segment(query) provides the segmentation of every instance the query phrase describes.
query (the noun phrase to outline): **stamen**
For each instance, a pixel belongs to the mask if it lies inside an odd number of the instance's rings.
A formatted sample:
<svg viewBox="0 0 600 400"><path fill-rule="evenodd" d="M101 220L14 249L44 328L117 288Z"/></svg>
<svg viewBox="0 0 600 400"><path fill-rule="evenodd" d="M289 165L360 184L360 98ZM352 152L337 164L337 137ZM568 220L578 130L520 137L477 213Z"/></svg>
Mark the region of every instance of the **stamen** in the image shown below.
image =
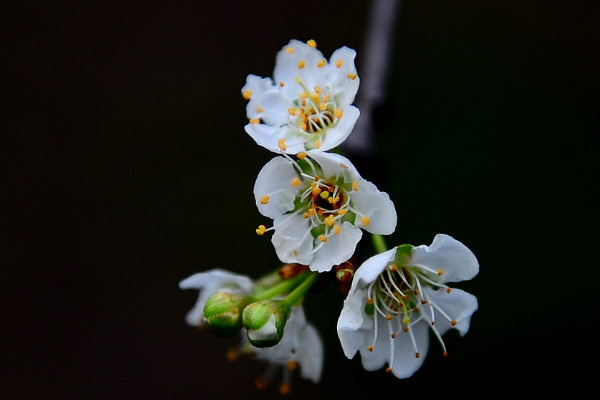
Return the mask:
<svg viewBox="0 0 600 400"><path fill-rule="evenodd" d="M364 226L368 226L370 222L370 221L369 217L365 216L363 216L362 218L361 216L361 221L363 225Z"/></svg>
<svg viewBox="0 0 600 400"><path fill-rule="evenodd" d="M301 152L297 154L297 158L301 160L306 158L307 156L308 155L304 152Z"/></svg>
<svg viewBox="0 0 600 400"><path fill-rule="evenodd" d="M299 69L303 69L305 67L306 63L304 60L300 60L298 63L298 67Z"/></svg>
<svg viewBox="0 0 600 400"><path fill-rule="evenodd" d="M339 68L343 65L343 61L342 59L338 59L336 62L336 67Z"/></svg>
<svg viewBox="0 0 600 400"><path fill-rule="evenodd" d="M338 108L334 111L334 113L336 118L340 119L342 117L343 113L342 109Z"/></svg>
<svg viewBox="0 0 600 400"><path fill-rule="evenodd" d="M257 229L256 228L256 233L259 235L263 235L267 230L267 228L263 225L259 225Z"/></svg>
<svg viewBox="0 0 600 400"><path fill-rule="evenodd" d="M295 49L292 47L287 47L285 51L288 53L294 53Z"/></svg>
<svg viewBox="0 0 600 400"><path fill-rule="evenodd" d="M269 196L267 195L265 195L261 197L260 202L260 203L264 205L267 204L268 204L269 200Z"/></svg>
<svg viewBox="0 0 600 400"><path fill-rule="evenodd" d="M326 64L326 61L323 59L322 59L317 63L317 67L321 68L322 67Z"/></svg>
<svg viewBox="0 0 600 400"><path fill-rule="evenodd" d="M312 48L316 48L317 46L316 41L312 39L311 39L307 41L307 45Z"/></svg>
<svg viewBox="0 0 600 400"><path fill-rule="evenodd" d="M321 147L321 141L319 138L315 143L315 148L318 149Z"/></svg>
<svg viewBox="0 0 600 400"><path fill-rule="evenodd" d="M320 234L319 239L324 243L328 241L328 237L325 235L321 235Z"/></svg>
<svg viewBox="0 0 600 400"><path fill-rule="evenodd" d="M288 148L287 147L285 143L285 138L282 138L278 140L278 147L283 151L284 151Z"/></svg>
<svg viewBox="0 0 600 400"><path fill-rule="evenodd" d="M333 229L334 229L335 234L339 234L338 235L341 233L341 229L339 225L335 225Z"/></svg>
<svg viewBox="0 0 600 400"><path fill-rule="evenodd" d="M249 120L249 123L254 124L259 124L260 122L261 121L257 118L253 118Z"/></svg>
<svg viewBox="0 0 600 400"><path fill-rule="evenodd" d="M301 183L301 181L296 177L295 176L292 180L292 186L296 187L300 185Z"/></svg>
<svg viewBox="0 0 600 400"><path fill-rule="evenodd" d="M353 73L348 73L347 76L348 78L353 80L357 78L357 74Z"/></svg>
<svg viewBox="0 0 600 400"><path fill-rule="evenodd" d="M242 93L244 99L249 100L251 98L252 92L251 90L247 89Z"/></svg>
<svg viewBox="0 0 600 400"><path fill-rule="evenodd" d="M291 107L289 108L288 109L288 113L292 116L294 116L296 113L296 109Z"/></svg>

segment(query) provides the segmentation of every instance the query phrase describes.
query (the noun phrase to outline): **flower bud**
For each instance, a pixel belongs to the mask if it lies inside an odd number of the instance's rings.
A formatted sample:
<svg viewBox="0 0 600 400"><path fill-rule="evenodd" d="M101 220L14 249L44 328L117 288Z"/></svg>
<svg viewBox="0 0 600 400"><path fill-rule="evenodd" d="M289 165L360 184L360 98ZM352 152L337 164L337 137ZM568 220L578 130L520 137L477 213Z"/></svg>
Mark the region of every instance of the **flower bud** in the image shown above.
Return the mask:
<svg viewBox="0 0 600 400"><path fill-rule="evenodd" d="M218 336L227 337L231 337L239 333L242 326L242 311L251 299L247 296L236 294L232 294L225 292L215 292L207 301L204 307L204 321L208 328Z"/></svg>
<svg viewBox="0 0 600 400"><path fill-rule="evenodd" d="M281 340L286 322L289 315L290 309L280 301L268 300L262 300L250 304L244 309L242 317L243 325L247 330L248 339L253 346L261 348L274 346Z"/></svg>

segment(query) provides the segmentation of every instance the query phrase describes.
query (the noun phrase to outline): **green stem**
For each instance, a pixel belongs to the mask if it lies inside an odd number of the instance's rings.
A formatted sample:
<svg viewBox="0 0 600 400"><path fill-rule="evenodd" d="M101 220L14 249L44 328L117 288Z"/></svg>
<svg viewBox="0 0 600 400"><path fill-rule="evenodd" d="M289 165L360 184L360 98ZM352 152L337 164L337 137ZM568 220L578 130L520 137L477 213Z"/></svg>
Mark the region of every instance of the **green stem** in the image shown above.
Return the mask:
<svg viewBox="0 0 600 400"><path fill-rule="evenodd" d="M284 304L289 307L293 306L297 301L303 297L316 281L318 279L319 273L315 272L309 272L308 275L301 284L292 291L283 301Z"/></svg>
<svg viewBox="0 0 600 400"><path fill-rule="evenodd" d="M374 246L377 253L382 253L388 250L387 246L383 237L383 236L376 234L372 234L371 236L372 242Z"/></svg>
<svg viewBox="0 0 600 400"><path fill-rule="evenodd" d="M258 301L268 299L270 299L283 293L288 292L304 279L306 272L298 275L292 278L283 280L277 284L253 296L252 301Z"/></svg>

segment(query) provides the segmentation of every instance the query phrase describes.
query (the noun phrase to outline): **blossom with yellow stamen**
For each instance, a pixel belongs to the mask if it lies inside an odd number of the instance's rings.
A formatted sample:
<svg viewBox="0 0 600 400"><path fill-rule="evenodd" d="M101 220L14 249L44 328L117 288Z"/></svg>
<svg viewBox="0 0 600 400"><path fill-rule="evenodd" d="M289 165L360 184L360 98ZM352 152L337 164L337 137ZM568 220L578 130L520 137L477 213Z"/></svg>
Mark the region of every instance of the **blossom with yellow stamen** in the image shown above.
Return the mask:
<svg viewBox="0 0 600 400"><path fill-rule="evenodd" d="M359 351L363 367L371 372L387 365L387 369L399 378L408 378L421 367L429 347L430 329L441 344L443 354L448 355L441 336L453 327L463 336L469 329L471 315L479 308L476 297L460 289L451 289L445 284L472 279L479 272L479 264L473 253L462 243L447 235L437 234L430 246L402 245L369 258L357 269L337 324L338 335L345 355L351 359Z"/></svg>
<svg viewBox="0 0 600 400"><path fill-rule="evenodd" d="M339 154L314 150L310 150L300 159L295 160L287 155L276 157L267 163L259 173L254 188L256 203L261 214L273 219L273 227L261 230L260 235L273 228L272 242L280 260L285 263L296 263L308 265L312 271L324 272L330 270L333 266L344 262L352 256L364 230L374 234L390 235L396 227L397 217L395 208L387 193L379 191L374 184L362 178L349 160ZM268 202L261 201L266 197L270 198Z"/></svg>
<svg viewBox="0 0 600 400"><path fill-rule="evenodd" d="M247 76L246 83L241 90L243 98L248 100L246 112L249 121L244 130L261 146L278 153L294 154L316 148L326 151L338 146L348 137L359 115L359 109L352 105L358 89L360 80L357 74L354 61L356 54L354 50L344 46L334 52L329 62L324 58L315 41L310 39L307 43L292 39L277 55L272 78L264 78L251 74ZM280 139L285 139L285 146L280 145Z"/></svg>

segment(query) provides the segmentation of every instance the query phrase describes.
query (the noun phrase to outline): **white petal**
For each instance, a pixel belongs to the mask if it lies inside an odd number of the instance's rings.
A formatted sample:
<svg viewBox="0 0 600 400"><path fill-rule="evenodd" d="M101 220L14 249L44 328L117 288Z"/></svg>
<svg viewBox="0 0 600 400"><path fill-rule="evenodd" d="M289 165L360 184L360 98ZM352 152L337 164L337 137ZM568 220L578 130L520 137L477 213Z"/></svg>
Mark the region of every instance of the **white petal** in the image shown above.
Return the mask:
<svg viewBox="0 0 600 400"><path fill-rule="evenodd" d="M348 293L347 297L344 301L344 304L337 323L337 331L340 342L345 355L349 359L353 358L357 351L367 346L366 341L371 340L373 333L371 332L372 324L372 317L368 316L364 313L364 309L367 294L365 290L355 290Z"/></svg>
<svg viewBox="0 0 600 400"><path fill-rule="evenodd" d="M274 222L275 233L273 235L271 240L274 246L277 255L282 262L287 263L298 263L308 265L311 261L313 257L311 253L313 240L309 227L309 220L304 218L302 214L289 214L277 218Z"/></svg>
<svg viewBox="0 0 600 400"><path fill-rule="evenodd" d="M371 257L368 259L357 269L351 286L351 290L356 287L363 288L377 279L381 273L382 273L388 262L392 261L396 256L397 247Z"/></svg>
<svg viewBox="0 0 600 400"><path fill-rule="evenodd" d="M288 109L289 105L285 98L281 96L278 89L274 89L266 92L256 99L256 104L251 104L257 111L259 106L262 111L254 116L250 116L250 110L247 110L248 118L261 118L267 125L278 126L284 125L288 122L289 116Z"/></svg>
<svg viewBox="0 0 600 400"><path fill-rule="evenodd" d="M341 174L348 173L348 181L354 181L361 178L357 170L351 162L350 160L343 156L335 153L324 152L319 150L311 150L306 153L310 156L309 157L316 161L323 171L325 178L335 177Z"/></svg>
<svg viewBox="0 0 600 400"><path fill-rule="evenodd" d="M265 92L277 86L275 86L270 78L264 78L251 74L246 77L246 84L242 87L241 91L243 94L246 90L250 90L252 92L250 100L255 97L260 96Z"/></svg>
<svg viewBox="0 0 600 400"><path fill-rule="evenodd" d="M463 244L450 236L443 234L437 234L430 246L422 245L414 248L411 257L411 262L425 265L435 270L442 270L444 274L440 277L442 282L455 282L472 279L479 272L479 264L474 254Z"/></svg>
<svg viewBox="0 0 600 400"><path fill-rule="evenodd" d="M322 244L322 247L315 253L314 257L309 266L312 271L323 272L329 271L335 265L341 264L351 258L354 253L357 244L362 237L362 231L347 221L342 224L340 234L335 234L329 237L327 242ZM320 241L317 237L315 246L320 245Z"/></svg>
<svg viewBox="0 0 600 400"><path fill-rule="evenodd" d="M292 163L289 159L282 157L275 157L268 162L260 171L256 180L253 191L258 210L263 215L274 219L289 211L293 210L294 206L294 201L297 194L297 190L292 184L292 180L298 176L297 172ZM269 196L268 204L262 204L261 200L265 196Z"/></svg>
<svg viewBox="0 0 600 400"><path fill-rule="evenodd" d="M321 147L317 150L326 151L334 148L341 144L350 134L360 114L359 108L349 105L344 107L342 116L335 127L327 128L326 132L322 137L322 142Z"/></svg>
<svg viewBox="0 0 600 400"><path fill-rule="evenodd" d="M416 357L414 347L410 338L410 333L402 331L397 334L394 344L394 359L391 368L391 372L398 378L407 378L411 376L422 366L427 354L429 346L429 326L425 323L417 323L411 327L420 356L419 358Z"/></svg>
<svg viewBox="0 0 600 400"><path fill-rule="evenodd" d="M424 287L425 293L433 303L439 307L451 318L457 321L457 326L452 326L448 320L438 313L436 315L435 326L439 333L443 334L448 330L452 328L457 329L461 335L466 334L470 326L470 319L473 313L477 310L478 306L477 298L471 294L460 289L454 289L449 293L442 289L436 291L429 287ZM424 312L423 314L428 322L431 323L431 316L430 312Z"/></svg>
<svg viewBox="0 0 600 400"><path fill-rule="evenodd" d="M300 368L300 373L303 378L312 380L315 383L319 383L322 373L324 357L324 349L322 340L314 326L310 324L306 324L300 332L300 347L298 353Z"/></svg>
<svg viewBox="0 0 600 400"><path fill-rule="evenodd" d="M358 90L360 80L357 76L354 80L348 77L349 73L353 74L357 73L354 62L356 55L356 51L345 46L334 52L330 58L330 62L327 66L327 77L332 87L336 87L336 99L343 104L350 104L353 102ZM341 59L342 61L342 65L339 69L336 62Z"/></svg>
<svg viewBox="0 0 600 400"><path fill-rule="evenodd" d="M288 45L284 46L277 55L276 59L276 63L273 74L276 85L283 81L285 85L280 88L289 98L297 98L299 93L304 90L294 81L298 78L311 90L318 84L325 79L326 72L324 68L318 68L317 63L324 58L322 53L317 48L312 48L305 43L297 40L291 40ZM304 67L300 69L299 62L304 62ZM288 52L287 48L293 48L294 52Z"/></svg>
<svg viewBox="0 0 600 400"><path fill-rule="evenodd" d="M375 185L370 182L363 179L359 181L358 190L350 192L351 198L351 204L355 209L369 217L370 223L366 226L359 225L367 231L375 234L388 235L394 232L397 222L397 215L394 204L387 193L379 191Z"/></svg>
<svg viewBox="0 0 600 400"><path fill-rule="evenodd" d="M287 128L267 125L262 123L250 123L245 125L244 129L257 144L269 150L277 153L280 152L278 141L283 135Z"/></svg>

